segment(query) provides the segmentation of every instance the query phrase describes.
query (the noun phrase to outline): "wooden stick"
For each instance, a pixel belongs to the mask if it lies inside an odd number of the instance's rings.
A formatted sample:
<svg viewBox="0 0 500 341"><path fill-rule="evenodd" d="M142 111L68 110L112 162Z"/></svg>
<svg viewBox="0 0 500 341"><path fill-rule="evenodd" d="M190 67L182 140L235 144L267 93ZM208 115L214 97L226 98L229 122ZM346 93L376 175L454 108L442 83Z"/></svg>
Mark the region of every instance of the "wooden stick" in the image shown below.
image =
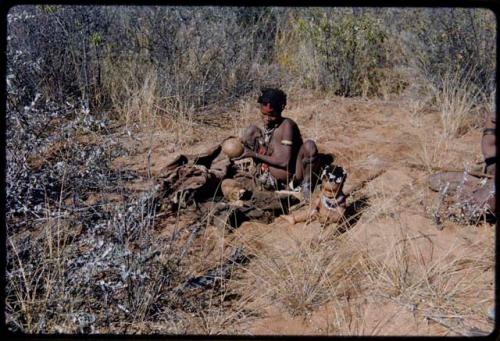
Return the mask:
<svg viewBox="0 0 500 341"><path fill-rule="evenodd" d="M367 183L373 180L385 172L387 170L379 170L379 171L365 179L360 182L347 191L345 193L345 197L350 196L357 191L358 191L364 187Z"/></svg>
<svg viewBox="0 0 500 341"><path fill-rule="evenodd" d="M302 201L304 199L303 196L302 192L298 192L287 190L279 190L274 192L279 196L281 195L286 196L293 196Z"/></svg>
<svg viewBox="0 0 500 341"><path fill-rule="evenodd" d="M415 168L423 170L428 170L429 168L433 171L446 172L458 172L460 173L465 171L468 174L475 177L484 178L488 178L493 179L494 175L487 174L473 171L468 171L464 169L454 168L443 167L431 166L427 167L424 165L413 163L408 163L404 164L412 168Z"/></svg>
<svg viewBox="0 0 500 341"><path fill-rule="evenodd" d="M484 332L479 330L469 330L458 327L452 325L442 318L443 317L428 314L424 314L425 318L432 320L438 323L452 331L462 336L468 336L466 337L475 336L486 335L488 334Z"/></svg>
<svg viewBox="0 0 500 341"><path fill-rule="evenodd" d="M344 193L346 197L351 195L355 192L359 190L364 187L367 183L371 181L386 171L384 170L379 170L379 171L365 179L360 182ZM298 192L287 190L278 190L280 191L275 191L276 194L281 195L291 195L302 201L303 201L303 196L302 192Z"/></svg>
<svg viewBox="0 0 500 341"><path fill-rule="evenodd" d="M307 205L305 204L309 204L305 201L302 201L296 205L292 206L289 210L289 213L293 212L305 206Z"/></svg>

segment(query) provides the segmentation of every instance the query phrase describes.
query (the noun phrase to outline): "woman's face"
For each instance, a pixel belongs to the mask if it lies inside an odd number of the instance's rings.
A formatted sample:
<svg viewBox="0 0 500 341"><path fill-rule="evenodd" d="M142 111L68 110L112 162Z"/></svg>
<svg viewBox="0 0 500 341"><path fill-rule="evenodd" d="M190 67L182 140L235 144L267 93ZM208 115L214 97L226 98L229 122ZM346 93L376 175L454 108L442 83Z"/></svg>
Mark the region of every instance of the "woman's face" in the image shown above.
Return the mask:
<svg viewBox="0 0 500 341"><path fill-rule="evenodd" d="M261 103L260 108L262 120L265 126L271 126L274 122L280 118L280 114L276 113L269 103Z"/></svg>

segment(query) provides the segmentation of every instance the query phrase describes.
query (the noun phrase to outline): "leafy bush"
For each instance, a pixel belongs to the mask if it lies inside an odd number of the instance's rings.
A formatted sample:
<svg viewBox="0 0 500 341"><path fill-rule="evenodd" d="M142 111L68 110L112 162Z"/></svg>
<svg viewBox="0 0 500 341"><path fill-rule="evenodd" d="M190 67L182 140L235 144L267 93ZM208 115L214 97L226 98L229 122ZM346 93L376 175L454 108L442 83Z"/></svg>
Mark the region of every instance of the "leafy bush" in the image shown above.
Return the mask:
<svg viewBox="0 0 500 341"><path fill-rule="evenodd" d="M292 17L289 30L290 37L286 43L294 45L296 54L293 61L292 70L304 77L304 84L325 90L330 90L337 94L348 96L368 95L376 93L380 82L380 70L390 65L386 44L387 34L384 30L382 25L370 12L342 9L312 9L297 13ZM287 47L283 47L281 51L285 51Z"/></svg>

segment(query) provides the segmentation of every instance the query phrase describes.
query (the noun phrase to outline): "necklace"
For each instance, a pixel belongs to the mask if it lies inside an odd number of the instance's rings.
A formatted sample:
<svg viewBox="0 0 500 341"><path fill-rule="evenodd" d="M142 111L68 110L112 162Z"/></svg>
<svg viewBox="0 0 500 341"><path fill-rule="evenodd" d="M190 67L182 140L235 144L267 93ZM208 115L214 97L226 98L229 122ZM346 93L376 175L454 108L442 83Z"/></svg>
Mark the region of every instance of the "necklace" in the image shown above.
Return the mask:
<svg viewBox="0 0 500 341"><path fill-rule="evenodd" d="M265 146L268 146L272 137L273 133L275 129L275 127L271 127L273 128L265 128L264 135L264 142Z"/></svg>
<svg viewBox="0 0 500 341"><path fill-rule="evenodd" d="M273 134L276 128L280 126L280 125L283 121L282 117L280 120L274 122L272 127L264 127L264 142L266 147L268 146L271 140Z"/></svg>
<svg viewBox="0 0 500 341"><path fill-rule="evenodd" d="M345 202L345 195L340 195L339 197L333 198L329 198L324 195L321 196L321 201L324 207L330 210L333 210L337 208L337 207Z"/></svg>

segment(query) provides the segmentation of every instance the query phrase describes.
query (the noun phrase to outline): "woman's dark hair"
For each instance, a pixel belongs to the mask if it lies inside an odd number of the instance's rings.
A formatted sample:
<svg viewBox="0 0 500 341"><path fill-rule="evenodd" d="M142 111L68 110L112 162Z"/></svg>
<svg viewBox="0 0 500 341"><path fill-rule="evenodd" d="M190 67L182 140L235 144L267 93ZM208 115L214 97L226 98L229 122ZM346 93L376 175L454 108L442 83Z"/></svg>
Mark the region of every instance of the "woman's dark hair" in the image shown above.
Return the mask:
<svg viewBox="0 0 500 341"><path fill-rule="evenodd" d="M262 94L259 97L257 103L264 104L269 103L275 112L280 113L282 112L286 105L286 95L281 89L266 88L261 90Z"/></svg>

